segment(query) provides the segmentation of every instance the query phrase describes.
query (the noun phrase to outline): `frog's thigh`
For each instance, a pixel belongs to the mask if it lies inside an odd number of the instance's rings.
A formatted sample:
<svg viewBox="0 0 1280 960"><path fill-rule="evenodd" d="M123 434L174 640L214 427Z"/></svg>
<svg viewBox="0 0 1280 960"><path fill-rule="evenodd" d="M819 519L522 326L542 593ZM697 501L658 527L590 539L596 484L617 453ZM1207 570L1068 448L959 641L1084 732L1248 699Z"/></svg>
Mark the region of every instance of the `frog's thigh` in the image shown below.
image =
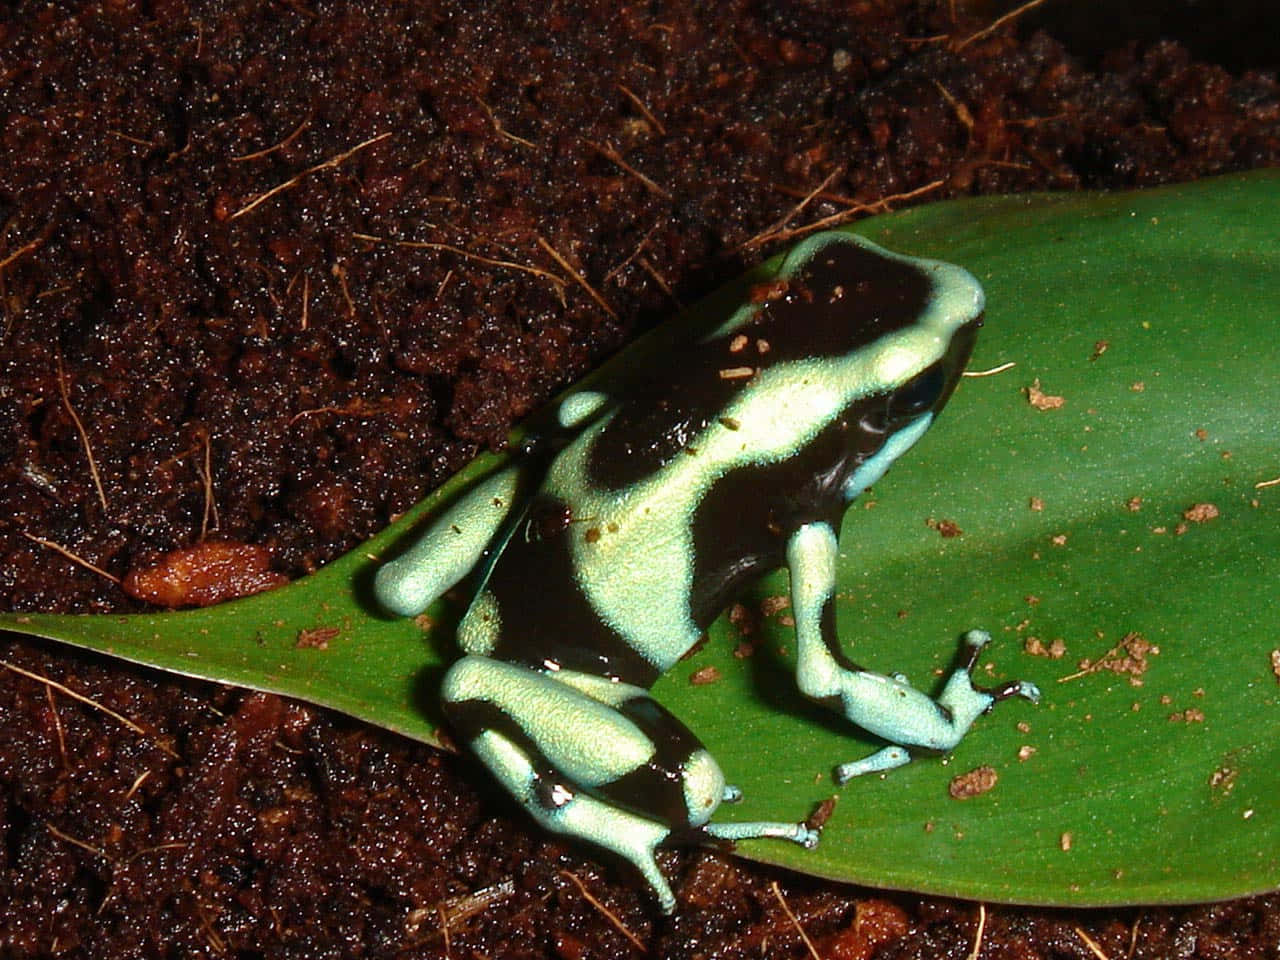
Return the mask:
<svg viewBox="0 0 1280 960"><path fill-rule="evenodd" d="M550 782L560 783L566 790L588 790L601 800L677 828L703 825L726 794L723 773L695 736L642 689L568 671L550 674L484 657L473 656L461 658L447 674L443 689L446 712L461 734L474 739L492 730L525 752L536 774Z"/></svg>
<svg viewBox="0 0 1280 960"><path fill-rule="evenodd" d="M584 839L633 862L654 889L665 912L673 910L675 900L654 859L653 849L671 835L669 823L615 805L604 793L608 784L626 784L657 752L649 736L613 706L532 669L472 655L457 661L447 674L442 689L446 713L455 728L504 787L544 828ZM716 789L723 792L722 778Z"/></svg>

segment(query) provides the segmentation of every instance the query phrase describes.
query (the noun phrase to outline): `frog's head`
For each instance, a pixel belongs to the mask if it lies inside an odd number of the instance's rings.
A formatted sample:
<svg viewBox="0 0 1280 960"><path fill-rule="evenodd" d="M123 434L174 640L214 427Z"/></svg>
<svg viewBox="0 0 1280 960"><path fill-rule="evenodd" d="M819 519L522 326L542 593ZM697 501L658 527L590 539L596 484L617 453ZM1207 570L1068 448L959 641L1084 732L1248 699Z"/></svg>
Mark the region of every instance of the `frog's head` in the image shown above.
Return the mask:
<svg viewBox="0 0 1280 960"><path fill-rule="evenodd" d="M982 320L980 308L973 316L955 325L943 345L925 352L917 363L911 365L900 382L879 395L867 398L859 419L859 428L884 437L887 445L894 437L906 434L916 435L929 425L952 395L969 360Z"/></svg>
<svg viewBox="0 0 1280 960"><path fill-rule="evenodd" d="M882 477L891 464L920 439L952 395L969 360L982 321L985 302L982 290L975 278L962 268L936 261L898 256L858 239L851 245L880 258L886 273L896 273L900 294L885 293L885 302L897 308L880 310L878 336L859 344L845 359L849 374L846 445L850 456L844 490L846 500L851 500ZM851 238L841 237L838 244L846 246Z"/></svg>

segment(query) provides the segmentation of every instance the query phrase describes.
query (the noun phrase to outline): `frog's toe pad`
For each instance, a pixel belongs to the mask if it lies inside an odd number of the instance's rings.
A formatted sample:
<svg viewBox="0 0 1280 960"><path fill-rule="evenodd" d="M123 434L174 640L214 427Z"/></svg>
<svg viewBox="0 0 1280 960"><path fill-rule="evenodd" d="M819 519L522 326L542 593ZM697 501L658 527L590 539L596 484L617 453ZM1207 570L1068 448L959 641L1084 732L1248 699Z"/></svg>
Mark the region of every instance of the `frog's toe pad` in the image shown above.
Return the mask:
<svg viewBox="0 0 1280 960"><path fill-rule="evenodd" d="M911 760L908 750L896 745L890 745L871 755L860 760L844 763L836 767L834 775L836 783L842 785L857 777L872 773L882 773L904 765Z"/></svg>
<svg viewBox="0 0 1280 960"><path fill-rule="evenodd" d="M794 839L796 843L808 850L815 849L819 844L821 837L820 832L802 823L798 827L797 834Z"/></svg>
<svg viewBox="0 0 1280 960"><path fill-rule="evenodd" d="M1034 704L1038 704L1041 698L1041 693L1039 689L1035 684L1028 681L1018 681L1018 688L1015 695L1023 698Z"/></svg>
<svg viewBox="0 0 1280 960"><path fill-rule="evenodd" d="M1034 704L1038 704L1041 698L1041 693L1037 685L1028 681L1011 681L986 692L992 697L993 703L1016 697L1020 697Z"/></svg>

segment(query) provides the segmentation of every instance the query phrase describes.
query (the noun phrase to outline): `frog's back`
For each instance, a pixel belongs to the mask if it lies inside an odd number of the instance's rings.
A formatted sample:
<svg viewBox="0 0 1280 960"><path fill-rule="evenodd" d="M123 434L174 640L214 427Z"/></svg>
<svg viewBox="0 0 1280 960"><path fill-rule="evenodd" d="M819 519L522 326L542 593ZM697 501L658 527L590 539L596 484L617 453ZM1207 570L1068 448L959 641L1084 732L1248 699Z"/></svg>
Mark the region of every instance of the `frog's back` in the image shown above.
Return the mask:
<svg viewBox="0 0 1280 960"><path fill-rule="evenodd" d="M802 251L795 269L752 293L752 299L723 326L671 356L660 378L641 384L599 414L552 462L525 516L505 544L459 634L464 650L539 668L549 663L647 686L687 651L742 583L782 564L788 534L804 522L823 521L838 529L849 475L883 444L884 435L857 429L858 421L902 377L892 354L867 346L902 336L920 337L917 322L934 290L922 266L839 236Z"/></svg>

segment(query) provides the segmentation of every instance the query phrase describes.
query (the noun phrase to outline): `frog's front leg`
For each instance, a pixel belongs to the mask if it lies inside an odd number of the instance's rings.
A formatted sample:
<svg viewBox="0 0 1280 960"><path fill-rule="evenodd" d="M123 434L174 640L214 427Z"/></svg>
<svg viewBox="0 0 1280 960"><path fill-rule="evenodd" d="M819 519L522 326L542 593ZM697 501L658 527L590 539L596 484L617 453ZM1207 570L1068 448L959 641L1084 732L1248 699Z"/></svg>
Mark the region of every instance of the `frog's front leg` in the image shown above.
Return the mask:
<svg viewBox="0 0 1280 960"><path fill-rule="evenodd" d="M706 822L722 801L739 799L740 791L726 785L718 764L687 729L641 688L570 670L540 670L474 655L461 658L447 673L442 686L445 712L454 728L512 796L546 829L574 836L614 852L636 866L655 891L664 912L672 912L676 899L656 863L654 849L668 840L735 839L766 836L782 837L812 847L818 834L803 824L773 822L712 825Z"/></svg>
<svg viewBox="0 0 1280 960"><path fill-rule="evenodd" d="M837 540L833 529L825 522L805 524L793 533L787 547L798 649L797 680L802 693L843 713L851 722L889 742L889 746L865 759L838 766L835 779L841 783L861 774L887 770L908 763L910 746L943 752L956 746L978 716L999 701L1016 695L1035 702L1040 691L1030 682L1014 681L988 691L972 683L972 671L982 647L991 639L984 631L970 631L965 638L967 661L952 673L936 701L912 687L900 676L889 676L865 670L847 661L838 647L832 603L836 576Z"/></svg>
<svg viewBox="0 0 1280 960"><path fill-rule="evenodd" d="M402 616L415 616L457 583L476 566L516 504L522 484L522 465L517 462L482 479L446 510L405 553L381 567L375 577L375 594L384 607Z"/></svg>

